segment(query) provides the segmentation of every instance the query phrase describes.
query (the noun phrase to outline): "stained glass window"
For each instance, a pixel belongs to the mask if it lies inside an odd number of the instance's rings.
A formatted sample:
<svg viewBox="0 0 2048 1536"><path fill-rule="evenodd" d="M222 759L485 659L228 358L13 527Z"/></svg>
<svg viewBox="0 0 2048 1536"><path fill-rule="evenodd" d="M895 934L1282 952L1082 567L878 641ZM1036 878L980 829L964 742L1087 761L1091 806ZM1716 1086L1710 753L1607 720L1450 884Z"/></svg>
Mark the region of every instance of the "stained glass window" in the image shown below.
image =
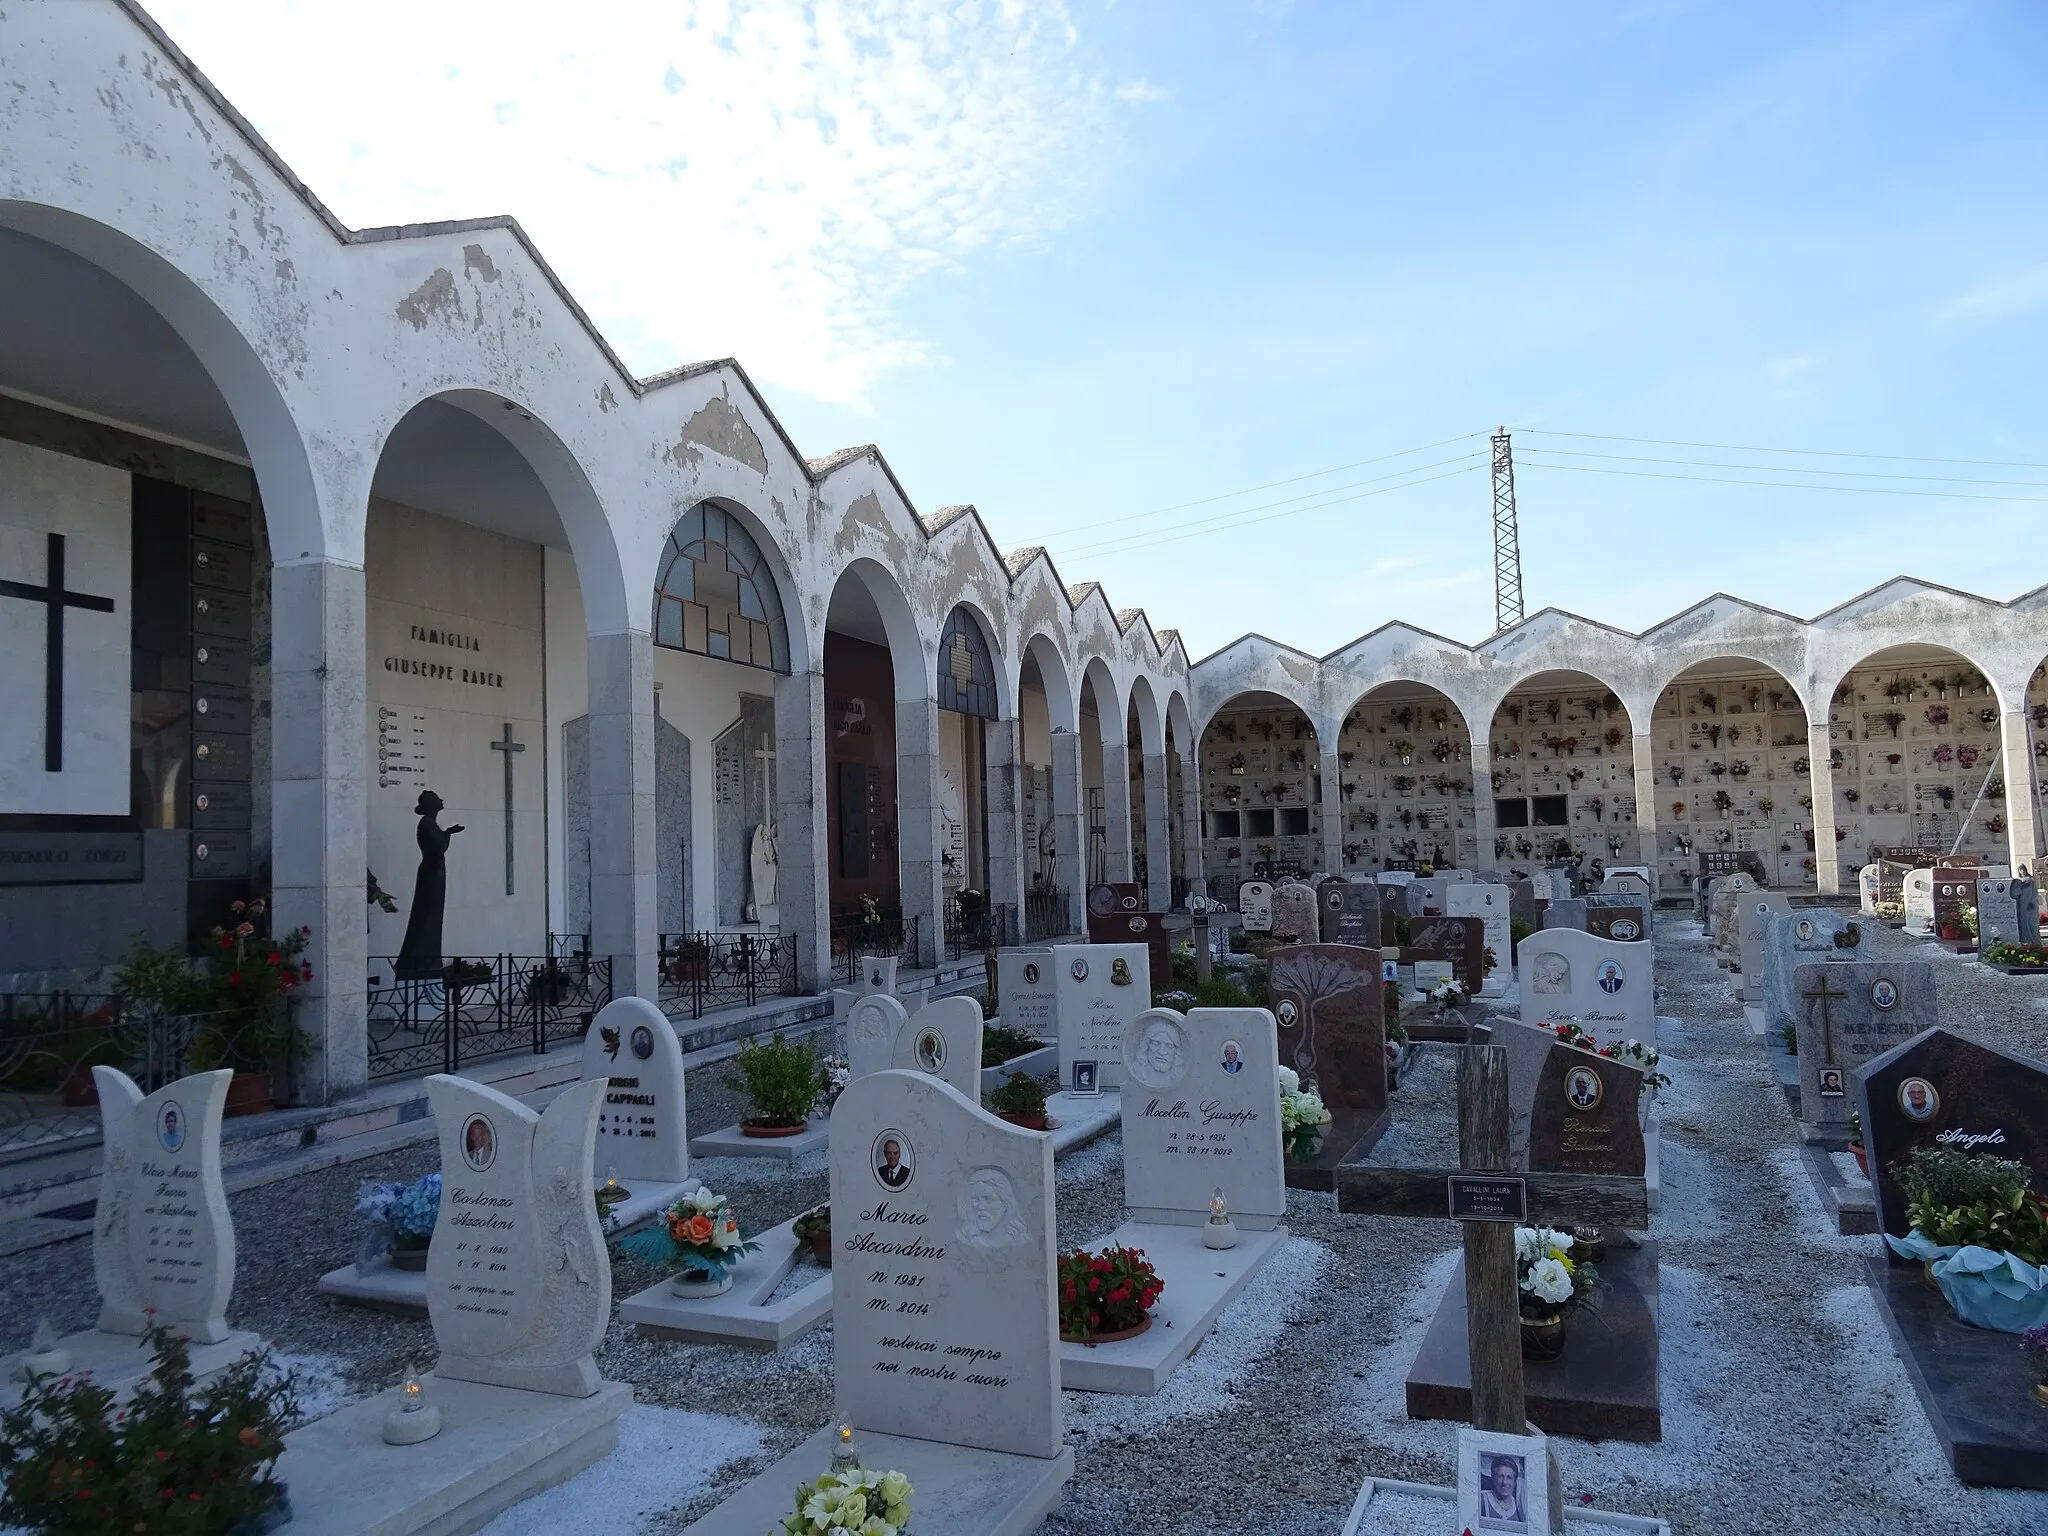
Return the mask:
<svg viewBox="0 0 2048 1536"><path fill-rule="evenodd" d="M997 697L993 667L988 645L978 625L964 607L956 607L948 618L939 647L937 671L937 701L940 707L988 719L998 719Z"/></svg>
<svg viewBox="0 0 2048 1536"><path fill-rule="evenodd" d="M701 503L685 515L670 532L666 561L655 590L654 637L656 644L784 673L790 671L787 624L778 587L757 542L739 521L712 503Z"/></svg>

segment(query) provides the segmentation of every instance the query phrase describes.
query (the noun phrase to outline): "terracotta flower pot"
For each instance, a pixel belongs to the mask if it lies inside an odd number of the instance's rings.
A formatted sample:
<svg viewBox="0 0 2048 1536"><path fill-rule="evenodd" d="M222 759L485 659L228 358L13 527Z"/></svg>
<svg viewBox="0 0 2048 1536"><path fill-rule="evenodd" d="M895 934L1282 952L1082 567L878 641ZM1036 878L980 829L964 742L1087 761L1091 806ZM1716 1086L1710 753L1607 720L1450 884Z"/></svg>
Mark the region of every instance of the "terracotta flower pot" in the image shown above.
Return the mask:
<svg viewBox="0 0 2048 1536"><path fill-rule="evenodd" d="M223 1112L224 1117L232 1117L268 1111L272 1104L272 1075L268 1072L245 1072L237 1071L231 1081L227 1091Z"/></svg>
<svg viewBox="0 0 2048 1536"><path fill-rule="evenodd" d="M1860 1171L1866 1179L1870 1176L1866 1148L1864 1143L1860 1141L1852 1141L1849 1145L1849 1150L1854 1158Z"/></svg>
<svg viewBox="0 0 2048 1536"><path fill-rule="evenodd" d="M1060 1337L1063 1342L1090 1344L1110 1343L1137 1337L1146 1332L1152 1324L1152 1316L1147 1312L1138 1324L1127 1329L1094 1333L1085 1338L1076 1337L1062 1332Z"/></svg>
<svg viewBox="0 0 2048 1536"><path fill-rule="evenodd" d="M1560 1312L1541 1319L1521 1318L1522 1355L1525 1359L1543 1361L1557 1359L1561 1354L1565 1346L1566 1328L1564 1314Z"/></svg>
<svg viewBox="0 0 2048 1536"><path fill-rule="evenodd" d="M1043 1131L1047 1129L1047 1117L1043 1111L1036 1114L1022 1114L998 1111L999 1118L1005 1121L1030 1130Z"/></svg>
<svg viewBox="0 0 2048 1536"><path fill-rule="evenodd" d="M787 1138L802 1134L808 1127L808 1121L802 1121L792 1126L775 1124L759 1119L743 1119L741 1123L742 1134L747 1137L761 1139Z"/></svg>
<svg viewBox="0 0 2048 1536"><path fill-rule="evenodd" d="M810 1251L815 1262L826 1268L832 1268L832 1242L830 1230L813 1233L808 1240Z"/></svg>

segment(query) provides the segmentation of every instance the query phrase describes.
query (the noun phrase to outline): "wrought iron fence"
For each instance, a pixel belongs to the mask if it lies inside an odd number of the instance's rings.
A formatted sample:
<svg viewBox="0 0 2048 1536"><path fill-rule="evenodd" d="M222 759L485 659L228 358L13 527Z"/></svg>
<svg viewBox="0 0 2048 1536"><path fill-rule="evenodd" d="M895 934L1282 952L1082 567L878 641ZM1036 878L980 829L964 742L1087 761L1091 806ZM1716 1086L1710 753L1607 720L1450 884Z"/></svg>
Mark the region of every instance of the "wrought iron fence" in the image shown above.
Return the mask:
<svg viewBox="0 0 2048 1536"><path fill-rule="evenodd" d="M952 960L1017 943L1016 912L1012 904L962 903L959 896L946 897L943 914L946 958Z"/></svg>
<svg viewBox="0 0 2048 1536"><path fill-rule="evenodd" d="M473 961L456 959L436 977L371 986L368 999L369 1076L374 1079L424 1071L455 1072L461 1063L520 1050L543 1053L553 1044L579 1038L612 995L610 960L582 954L544 957L501 956ZM393 975L396 961L386 958L374 962Z"/></svg>
<svg viewBox="0 0 2048 1536"><path fill-rule="evenodd" d="M1068 889L1054 886L1041 886L1026 892L1023 941L1027 943L1042 943L1069 933L1071 906L1071 893Z"/></svg>
<svg viewBox="0 0 2048 1536"><path fill-rule="evenodd" d="M660 939L660 1005L669 1018L701 1018L708 1010L756 1004L762 997L798 995L796 944L793 934L741 932L666 934Z"/></svg>
<svg viewBox="0 0 2048 1536"><path fill-rule="evenodd" d="M97 1064L119 1068L148 1093L188 1073L228 1066L247 1076L268 1072L271 1082L256 1088L246 1108L263 1108L289 1097L298 1040L287 1009L253 1016L245 1009L179 1015L110 994L56 992L43 994L0 994L0 1160L37 1155L62 1147L97 1142L101 1129L97 1090L91 1069Z"/></svg>
<svg viewBox="0 0 2048 1536"><path fill-rule="evenodd" d="M547 940L549 959L560 962L588 956L591 949L589 933L550 933Z"/></svg>
<svg viewBox="0 0 2048 1536"><path fill-rule="evenodd" d="M858 980L860 959L866 955L895 956L903 965L917 965L920 922L915 915L907 917L898 908L836 915L831 920L832 967L834 976L853 986Z"/></svg>

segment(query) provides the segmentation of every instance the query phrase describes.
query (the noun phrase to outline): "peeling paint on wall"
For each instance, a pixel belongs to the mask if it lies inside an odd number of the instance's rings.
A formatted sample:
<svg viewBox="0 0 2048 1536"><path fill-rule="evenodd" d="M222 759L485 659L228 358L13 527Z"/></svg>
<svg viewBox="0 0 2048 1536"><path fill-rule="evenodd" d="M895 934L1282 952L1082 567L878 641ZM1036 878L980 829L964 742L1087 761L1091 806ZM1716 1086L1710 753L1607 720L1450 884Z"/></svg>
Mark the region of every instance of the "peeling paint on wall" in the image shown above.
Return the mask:
<svg viewBox="0 0 2048 1536"><path fill-rule="evenodd" d="M700 450L707 450L748 466L759 473L766 474L769 466L763 444L743 415L722 395L710 400L686 421L676 444L667 455L671 462L695 466L701 458Z"/></svg>
<svg viewBox="0 0 2048 1536"><path fill-rule="evenodd" d="M396 314L417 331L423 331L431 319L451 313L460 317L463 313L460 295L450 269L437 267L431 275L396 306Z"/></svg>
<svg viewBox="0 0 2048 1536"><path fill-rule="evenodd" d="M481 245L472 243L464 247L465 275L476 274L486 282L495 283L499 280L499 273L489 255Z"/></svg>

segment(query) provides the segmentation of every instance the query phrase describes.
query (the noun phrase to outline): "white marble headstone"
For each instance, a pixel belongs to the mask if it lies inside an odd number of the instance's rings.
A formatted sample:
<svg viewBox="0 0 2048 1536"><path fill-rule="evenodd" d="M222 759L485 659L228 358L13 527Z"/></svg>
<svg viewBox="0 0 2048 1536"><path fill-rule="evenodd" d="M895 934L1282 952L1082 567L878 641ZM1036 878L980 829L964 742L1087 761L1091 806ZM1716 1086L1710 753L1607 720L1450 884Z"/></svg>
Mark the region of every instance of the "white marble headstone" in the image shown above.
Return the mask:
<svg viewBox="0 0 2048 1536"><path fill-rule="evenodd" d="M573 1397L590 1397L603 1385L592 1356L610 1319L611 1267L595 1211L592 1157L606 1083L589 1079L567 1088L540 1114L493 1088L460 1077L437 1074L425 1080L441 1141L443 1191L427 1267L428 1310L439 1349L436 1376Z"/></svg>
<svg viewBox="0 0 2048 1536"><path fill-rule="evenodd" d="M1285 1215L1284 1167L1278 1110L1277 1029L1272 1013L1260 1008L1197 1008L1184 1015L1164 1008L1144 1011L1126 1029L1122 1052L1125 1079L1122 1113L1125 1202L1135 1220L1189 1225L1206 1223L1209 1198L1221 1188L1231 1221L1250 1230L1271 1230Z"/></svg>
<svg viewBox="0 0 2048 1536"><path fill-rule="evenodd" d="M896 1039L907 1022L908 1013L895 997L884 994L871 994L857 999L849 1010L846 1025L849 1077L856 1078L887 1069L893 1064Z"/></svg>
<svg viewBox="0 0 2048 1536"><path fill-rule="evenodd" d="M1098 1085L1107 1089L1122 1085L1121 1045L1124 1029L1138 1014L1151 1006L1148 947L1142 944L1054 946L1052 951L1057 1001L1061 1084L1071 1086L1075 1060L1098 1062Z"/></svg>
<svg viewBox="0 0 2048 1536"><path fill-rule="evenodd" d="M918 1071L945 1080L971 1099L979 1100L983 1025L979 1003L972 997L956 996L932 1001L909 1018L896 1033L890 1066L898 1069Z"/></svg>
<svg viewBox="0 0 2048 1536"><path fill-rule="evenodd" d="M1904 927L1906 932L1921 935L1932 933L1934 915L1933 882L1934 872L1930 869L1915 869L1907 872L1903 878Z"/></svg>
<svg viewBox="0 0 2048 1536"><path fill-rule="evenodd" d="M1001 949L997 958L997 994L1001 1023L1008 1028L1022 1030L1042 1040L1054 1038L1057 1027L1056 999L1050 947Z"/></svg>
<svg viewBox="0 0 2048 1536"><path fill-rule="evenodd" d="M1277 886L1273 894L1271 930L1276 940L1309 943L1317 942L1320 934L1320 916L1313 887L1299 881L1288 881Z"/></svg>
<svg viewBox="0 0 2048 1536"><path fill-rule="evenodd" d="M679 1044L672 1025L654 1004L640 997L615 999L600 1010L585 1037L582 1072L584 1080L601 1079L606 1085L594 1153L594 1166L600 1170L616 1168L622 1182L637 1179L676 1184L688 1178L684 1072Z"/></svg>
<svg viewBox="0 0 2048 1536"><path fill-rule="evenodd" d="M898 956L860 956L855 990L858 995L884 994L893 997L897 994Z"/></svg>
<svg viewBox="0 0 2048 1536"><path fill-rule="evenodd" d="M1269 881L1248 881L1240 884L1238 891L1238 908L1245 933L1269 932L1272 926L1273 914L1272 899L1275 890Z"/></svg>
<svg viewBox="0 0 2048 1536"><path fill-rule="evenodd" d="M1007 1125L938 1078L887 1070L849 1083L834 1109L829 1193L834 1214L833 1341L836 1414L853 1428L1043 1458L1057 1456L1063 1440L1054 1282L1053 1152L1050 1137Z"/></svg>
<svg viewBox="0 0 2048 1536"><path fill-rule="evenodd" d="M1645 905L1654 894L1651 875L1647 868L1636 866L1609 868L1604 876L1600 889L1601 894L1635 895L1644 898Z"/></svg>
<svg viewBox="0 0 2048 1536"><path fill-rule="evenodd" d="M1575 1019L1604 1045L1632 1038L1647 1044L1655 1041L1653 947L1648 941L1620 942L1601 938L1579 929L1543 929L1524 938L1520 946L1521 1019L1529 1024Z"/></svg>
<svg viewBox="0 0 2048 1536"><path fill-rule="evenodd" d="M1867 916L1874 915L1880 887L1880 870L1877 864L1867 864L1858 871L1859 904L1861 913Z"/></svg>
<svg viewBox="0 0 2048 1536"><path fill-rule="evenodd" d="M226 1068L179 1079L146 1096L123 1072L102 1064L91 1071L101 1108L104 1154L95 1225L94 1268L101 1300L99 1330L137 1336L159 1323L198 1343L221 1342L230 1336L224 1315L235 1283L236 1247L221 1174L220 1135L222 1112L232 1072Z"/></svg>
<svg viewBox="0 0 2048 1536"><path fill-rule="evenodd" d="M1511 892L1503 885L1471 883L1455 883L1445 887L1444 893L1445 915L1452 917L1478 917L1484 924L1483 944L1493 950L1496 966L1484 979L1480 995L1497 996L1503 993L1512 974L1510 923Z"/></svg>
<svg viewBox="0 0 2048 1536"><path fill-rule="evenodd" d="M1765 939L1771 917L1789 914L1789 901L1783 893L1758 890L1746 894L1737 904L1736 914L1739 936L1741 976L1741 995L1747 1001L1760 1002L1763 998Z"/></svg>

